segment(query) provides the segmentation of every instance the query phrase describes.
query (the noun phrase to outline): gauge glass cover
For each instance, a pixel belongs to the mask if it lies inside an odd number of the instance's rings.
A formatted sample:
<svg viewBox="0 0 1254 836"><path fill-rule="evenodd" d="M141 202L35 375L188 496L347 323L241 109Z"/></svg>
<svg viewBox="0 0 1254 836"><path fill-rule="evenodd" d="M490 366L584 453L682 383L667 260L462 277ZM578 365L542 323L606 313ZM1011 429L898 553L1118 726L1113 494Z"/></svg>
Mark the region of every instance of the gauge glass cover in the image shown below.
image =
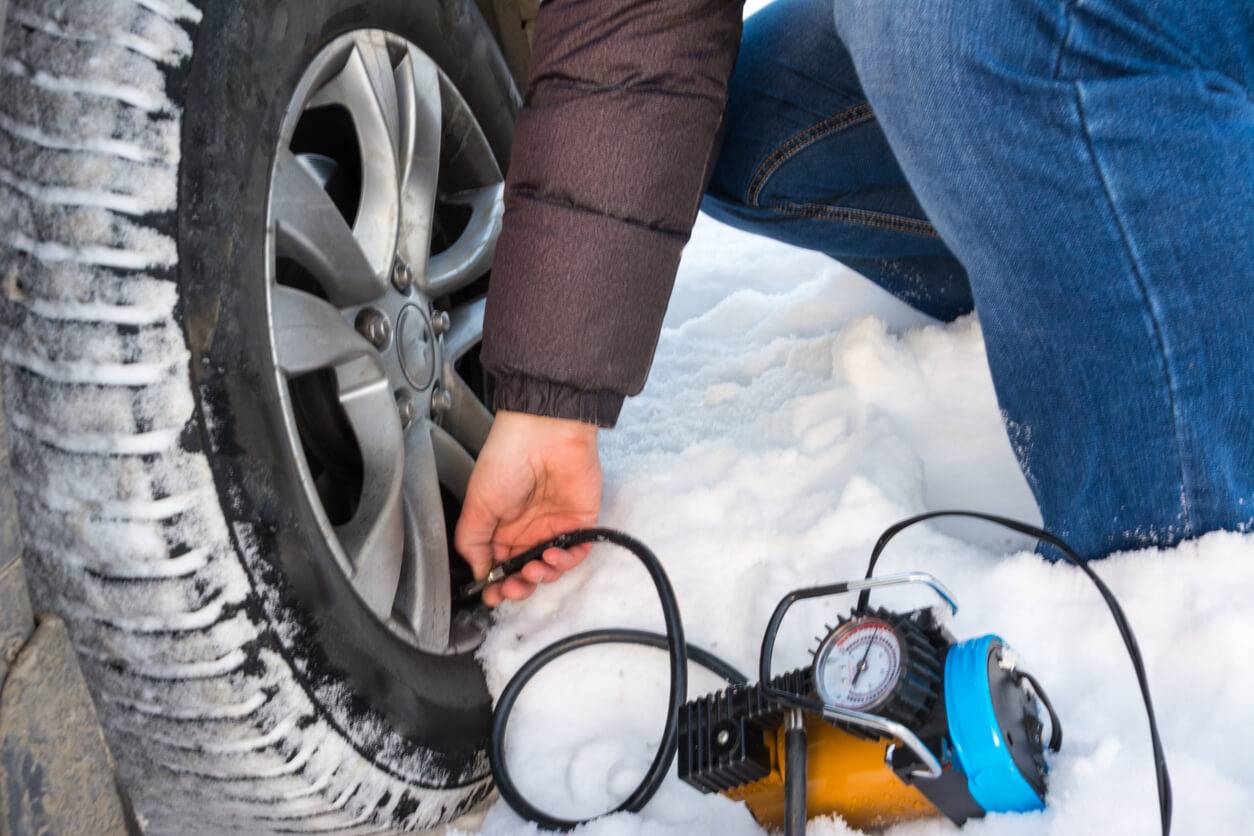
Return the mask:
<svg viewBox="0 0 1254 836"><path fill-rule="evenodd" d="M878 618L862 618L845 623L831 632L820 645L815 657L815 683L820 697L827 705L850 710L865 711L882 705L892 693L902 673L902 649L898 635L890 624Z"/></svg>

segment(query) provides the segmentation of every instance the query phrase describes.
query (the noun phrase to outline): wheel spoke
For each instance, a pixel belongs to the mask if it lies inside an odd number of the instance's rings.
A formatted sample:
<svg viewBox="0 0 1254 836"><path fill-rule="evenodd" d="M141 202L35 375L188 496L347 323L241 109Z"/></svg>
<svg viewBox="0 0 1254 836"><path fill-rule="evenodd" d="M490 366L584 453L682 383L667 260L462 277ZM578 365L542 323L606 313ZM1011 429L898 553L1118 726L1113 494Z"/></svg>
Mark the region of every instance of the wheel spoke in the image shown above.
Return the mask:
<svg viewBox="0 0 1254 836"><path fill-rule="evenodd" d="M379 31L359 32L356 37L357 53L360 57L375 103L388 129L388 136L394 149L398 147L400 124L398 97L391 55L384 35Z"/></svg>
<svg viewBox="0 0 1254 836"><path fill-rule="evenodd" d="M272 191L272 203L275 225L277 254L291 258L314 275L333 302L342 306L366 302L378 298L386 291L387 281L371 264L354 234L312 170L288 150L282 148L277 157Z"/></svg>
<svg viewBox="0 0 1254 836"><path fill-rule="evenodd" d="M440 484L437 445L429 421L411 428L405 442L404 475L405 520L406 525L402 567L394 612L415 633L420 647L431 652L442 652L448 647L451 607L449 560Z"/></svg>
<svg viewBox="0 0 1254 836"><path fill-rule="evenodd" d="M402 213L399 245L403 256L410 265L421 266L425 264L430 245L440 162L442 120L439 70L429 58L411 47L394 72L400 123L398 152L400 163Z"/></svg>
<svg viewBox="0 0 1254 836"><path fill-rule="evenodd" d="M399 132L398 108L390 60L386 47L362 36L355 44L342 69L311 97L308 108L339 105L347 109L352 117L359 146L362 172L361 195L352 231L375 274L385 281L391 269L400 215L399 192L399 170L396 151Z"/></svg>
<svg viewBox="0 0 1254 836"><path fill-rule="evenodd" d="M447 431L437 425L431 424L431 435L440 483L450 490L459 501L464 501L467 487L474 465L474 459Z"/></svg>
<svg viewBox="0 0 1254 836"><path fill-rule="evenodd" d="M469 284L485 274L491 265L502 224L504 183L498 182L491 185L459 193L446 198L447 203L471 207L472 215L466 228L449 249L431 257L423 281L423 288L433 297L443 296Z"/></svg>
<svg viewBox="0 0 1254 836"><path fill-rule="evenodd" d="M472 348L482 341L483 327L486 305L486 297L481 297L455 307L450 313L450 329L443 335L443 355L446 361L454 362L460 359Z"/></svg>
<svg viewBox="0 0 1254 836"><path fill-rule="evenodd" d="M451 363L447 363L442 383L452 399L450 405L443 417L443 426L463 447L473 455L477 456L482 448L492 424L492 414L458 373L451 367Z"/></svg>
<svg viewBox="0 0 1254 836"><path fill-rule="evenodd" d="M340 366L361 357L368 357L374 353L373 346L346 323L337 309L329 303L307 292L276 285L271 288L271 318L278 366L288 375L297 375L320 369ZM379 375L383 374L380 366Z"/></svg>
<svg viewBox="0 0 1254 836"><path fill-rule="evenodd" d="M352 427L361 455L363 472L361 496L356 513L348 523L335 530L352 568L352 583L361 598L376 615L384 619L390 617L397 594L402 565L402 549L404 542L404 513L402 487L404 472L403 433L387 379L377 358L366 356L336 368L339 400Z"/></svg>

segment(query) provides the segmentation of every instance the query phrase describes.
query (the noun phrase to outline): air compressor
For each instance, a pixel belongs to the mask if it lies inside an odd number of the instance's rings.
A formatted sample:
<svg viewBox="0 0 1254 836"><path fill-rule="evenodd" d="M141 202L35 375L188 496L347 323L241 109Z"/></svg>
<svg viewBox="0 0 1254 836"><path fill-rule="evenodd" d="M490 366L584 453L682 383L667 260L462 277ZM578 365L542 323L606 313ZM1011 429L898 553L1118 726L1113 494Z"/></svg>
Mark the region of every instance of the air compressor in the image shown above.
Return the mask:
<svg viewBox="0 0 1254 836"><path fill-rule="evenodd" d="M761 824L772 828L786 825L786 790L793 781L806 798L792 806L811 815L837 814L853 827L872 830L914 818L943 815L958 825L989 812L1022 812L1044 808L1046 787L1045 749L1059 751L1063 729L1040 684L1020 668L1016 653L995 634L957 642L930 607L900 613L881 608L853 611L819 637L812 664L771 679L768 685L740 685L685 703L679 722L678 774L689 785L744 801ZM906 584L926 584L955 613L958 607L952 594L932 575L917 572L837 585L845 591ZM1048 737L1046 741L1042 706L1047 707Z"/></svg>
<svg viewBox="0 0 1254 836"><path fill-rule="evenodd" d="M554 642L527 661L504 687L494 712L488 756L500 795L519 815L549 830L569 830L589 820L562 819L540 810L523 796L509 774L504 749L508 720L518 695L540 669L568 651L600 644L637 644L667 649L670 659L670 693L661 744L641 783L613 812L640 810L654 794L678 757L678 776L692 787L743 801L761 825L802 835L808 816L837 814L853 827L875 830L913 819L942 815L958 825L986 814L1044 809L1047 789L1048 753L1060 751L1062 723L1038 679L1024 669L1012 646L994 633L958 641L947 629L939 612L957 613L957 599L940 580L921 570L875 577L876 563L890 540L907 527L938 517L959 516L985 520L1040 540L1091 579L1108 606L1133 663L1149 723L1163 836L1171 830L1171 786L1140 650L1123 610L1103 580L1060 537L1027 523L973 511L935 511L902 520L884 531L872 550L865 578L790 591L777 605L764 632L756 684L716 655L686 643L674 593L659 560L642 542L612 529L585 529L562 535L498 565L488 577L462 589L467 600L555 546L565 548L592 542L615 544L633 553L649 571L662 606L665 634L619 629L588 631ZM800 600L838 596L858 592L856 605L818 636L811 664L776 676L771 669L777 635L788 611ZM938 605L902 611L871 607L870 596L874 589L912 585L930 589ZM704 666L730 682L726 689L689 701L685 693L688 661Z"/></svg>

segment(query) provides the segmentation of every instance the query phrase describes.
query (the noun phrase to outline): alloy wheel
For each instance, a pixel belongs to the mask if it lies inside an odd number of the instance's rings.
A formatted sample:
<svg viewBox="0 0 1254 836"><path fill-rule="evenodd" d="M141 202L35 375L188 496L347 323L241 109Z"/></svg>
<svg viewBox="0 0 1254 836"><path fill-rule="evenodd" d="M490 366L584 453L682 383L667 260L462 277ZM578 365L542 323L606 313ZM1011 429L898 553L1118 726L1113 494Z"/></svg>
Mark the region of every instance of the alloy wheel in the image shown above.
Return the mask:
<svg viewBox="0 0 1254 836"><path fill-rule="evenodd" d="M476 357L484 324L483 278L490 266L502 218L503 176L484 134L455 86L423 52L400 36L380 30L359 30L337 37L319 52L302 75L284 116L271 179L268 213L268 322L289 453L295 458L305 495L314 509L324 550L310 559L328 560L374 617L412 646L429 653L463 652L482 638L482 619L453 607L451 573L461 562L450 558L447 522L465 493L468 477L493 421Z"/></svg>

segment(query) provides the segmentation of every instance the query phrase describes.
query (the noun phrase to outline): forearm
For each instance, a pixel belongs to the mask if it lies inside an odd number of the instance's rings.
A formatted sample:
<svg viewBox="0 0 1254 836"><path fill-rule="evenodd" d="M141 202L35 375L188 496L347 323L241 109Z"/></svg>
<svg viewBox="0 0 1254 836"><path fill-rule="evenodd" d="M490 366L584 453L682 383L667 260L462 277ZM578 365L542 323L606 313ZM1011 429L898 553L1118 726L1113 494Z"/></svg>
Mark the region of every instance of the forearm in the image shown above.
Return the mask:
<svg viewBox="0 0 1254 836"><path fill-rule="evenodd" d="M726 87L739 43L741 5L723 0L551 0L543 6L537 24L533 78L518 125L507 184L505 227L497 247L485 329L483 363L497 380L496 407L612 425L625 396L641 390L651 361L680 256L696 214L725 101Z"/></svg>

